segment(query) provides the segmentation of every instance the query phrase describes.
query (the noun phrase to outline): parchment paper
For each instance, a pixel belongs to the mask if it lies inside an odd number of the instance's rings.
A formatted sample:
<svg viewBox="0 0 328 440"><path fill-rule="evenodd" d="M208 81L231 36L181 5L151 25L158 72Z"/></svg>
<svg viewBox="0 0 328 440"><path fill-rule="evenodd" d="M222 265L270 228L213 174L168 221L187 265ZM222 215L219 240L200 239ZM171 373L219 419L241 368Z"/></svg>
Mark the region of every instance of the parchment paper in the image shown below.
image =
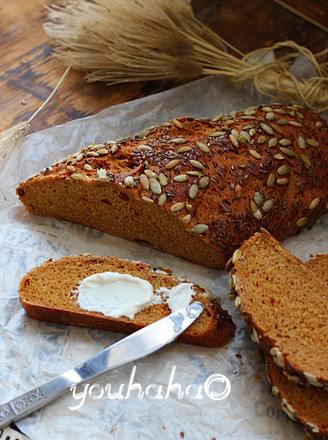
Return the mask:
<svg viewBox="0 0 328 440"><path fill-rule="evenodd" d="M292 440L305 438L302 429L294 425L283 412L277 399L270 394L259 349L250 339L248 332L232 302L228 298L228 276L224 271L211 270L136 244L82 226L28 214L14 193L18 183L58 159L76 151L94 141L98 143L134 134L147 127L180 116L208 117L257 104L271 101L248 89L237 88L221 78L209 77L166 92L106 109L97 115L32 134L24 140L6 177L1 184L0 203L1 214L0 235L0 372L0 402L5 402L82 362L123 336L113 333L38 322L26 316L18 300L18 285L22 276L29 270L47 259L88 252L143 261L153 266L169 266L175 274L185 276L191 281L208 287L214 295L221 296L223 307L229 310L237 327L235 339L222 349L210 349L173 343L159 352L135 363L136 367L135 380L144 386L155 384L167 387L172 368L176 367L174 381L180 383L183 389L191 384L203 385L211 374L224 374L231 382L231 394L225 399L217 402L204 395L202 399L185 398L179 399L173 391L167 399L138 399L138 393L133 391L129 399L87 398L79 410L69 410L79 403L70 393L18 423L21 430L36 440L50 439L67 440L72 438L113 439L218 439L259 439ZM328 216L282 244L303 260L309 259L309 255L328 251ZM128 384L133 365L127 365L96 380L101 388L110 383L113 391L118 391L120 384Z"/></svg>

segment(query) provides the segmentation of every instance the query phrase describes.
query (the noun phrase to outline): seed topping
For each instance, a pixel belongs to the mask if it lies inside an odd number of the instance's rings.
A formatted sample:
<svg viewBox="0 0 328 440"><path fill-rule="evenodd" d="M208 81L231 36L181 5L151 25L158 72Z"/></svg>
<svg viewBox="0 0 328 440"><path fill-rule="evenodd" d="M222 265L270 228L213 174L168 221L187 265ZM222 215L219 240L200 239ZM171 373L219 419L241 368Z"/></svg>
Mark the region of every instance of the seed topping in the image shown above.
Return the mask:
<svg viewBox="0 0 328 440"><path fill-rule="evenodd" d="M263 200L263 198L260 192L255 192L254 200L257 206L261 205L261 204Z"/></svg>
<svg viewBox="0 0 328 440"><path fill-rule="evenodd" d="M172 142L176 144L182 144L187 142L187 140L183 138L176 138L172 139Z"/></svg>
<svg viewBox="0 0 328 440"><path fill-rule="evenodd" d="M145 174L141 174L139 180L140 178L140 183L143 189L147 191L149 190L149 181L146 175Z"/></svg>
<svg viewBox="0 0 328 440"><path fill-rule="evenodd" d="M270 121L274 120L275 118L275 114L273 112L270 112L266 113L266 119Z"/></svg>
<svg viewBox="0 0 328 440"><path fill-rule="evenodd" d="M180 211L184 208L185 204L184 202L178 202L174 204L170 207L170 211L172 212L176 212Z"/></svg>
<svg viewBox="0 0 328 440"><path fill-rule="evenodd" d="M298 227L302 227L307 223L308 219L307 217L302 217L304 218L300 218L297 222L296 224Z"/></svg>
<svg viewBox="0 0 328 440"><path fill-rule="evenodd" d="M166 166L166 169L171 169L178 165L180 163L180 159L174 159L170 161L166 164L165 168Z"/></svg>
<svg viewBox="0 0 328 440"><path fill-rule="evenodd" d="M199 234L201 234L208 231L208 229L209 229L207 225L203 224L197 224L190 230L193 232Z"/></svg>
<svg viewBox="0 0 328 440"><path fill-rule="evenodd" d="M230 140L235 147L238 147L238 141L236 137L232 134L230 134L229 137Z"/></svg>
<svg viewBox="0 0 328 440"><path fill-rule="evenodd" d="M192 147L188 146L182 146L184 147L180 147L177 151L178 154L181 154L192 150Z"/></svg>
<svg viewBox="0 0 328 440"><path fill-rule="evenodd" d="M243 130L240 133L240 137L246 141L249 142L251 141L251 138L248 132Z"/></svg>
<svg viewBox="0 0 328 440"><path fill-rule="evenodd" d="M193 186L192 184L189 190L189 196L192 200L193 199L197 196L198 191L198 187L197 184L193 184Z"/></svg>
<svg viewBox="0 0 328 440"><path fill-rule="evenodd" d="M163 206L165 203L167 199L167 197L165 193L161 194L158 200L158 204L159 206Z"/></svg>
<svg viewBox="0 0 328 440"><path fill-rule="evenodd" d="M126 187L133 187L134 185L134 180L133 176L129 176L125 177L123 182Z"/></svg>
<svg viewBox="0 0 328 440"><path fill-rule="evenodd" d="M71 177L72 179L77 180L82 180L84 179L82 175L80 174L72 174Z"/></svg>
<svg viewBox="0 0 328 440"><path fill-rule="evenodd" d="M188 224L189 223L191 219L191 215L189 214L188 214L182 218L182 221L186 224Z"/></svg>
<svg viewBox="0 0 328 440"><path fill-rule="evenodd" d="M209 153L210 151L209 147L205 144L201 142L197 141L196 142L196 143L200 150L206 153Z"/></svg>
<svg viewBox="0 0 328 440"><path fill-rule="evenodd" d="M217 131L208 135L211 137L217 137L223 135L225 135L225 132L223 131Z"/></svg>
<svg viewBox="0 0 328 440"><path fill-rule="evenodd" d="M288 165L284 164L285 165L280 166L277 171L279 175L284 175L289 173L290 169Z"/></svg>
<svg viewBox="0 0 328 440"><path fill-rule="evenodd" d="M240 185L238 183L235 188L235 197L238 199L240 199L242 195L242 189Z"/></svg>
<svg viewBox="0 0 328 440"><path fill-rule="evenodd" d="M190 160L190 164L196 168L200 169L204 169L204 165L200 162L196 160Z"/></svg>
<svg viewBox="0 0 328 440"><path fill-rule="evenodd" d="M108 154L108 150L106 148L102 148L97 150L98 155L106 155Z"/></svg>
<svg viewBox="0 0 328 440"><path fill-rule="evenodd" d="M175 119L172 121L174 125L178 128L183 128L183 126L181 122L179 120Z"/></svg>
<svg viewBox="0 0 328 440"><path fill-rule="evenodd" d="M257 159L261 159L261 155L255 150L251 149L249 152L253 157Z"/></svg>
<svg viewBox="0 0 328 440"><path fill-rule="evenodd" d="M138 149L144 151L142 150L148 151L152 151L152 147L148 146L150 145L141 144L143 145L139 145L138 148Z"/></svg>
<svg viewBox="0 0 328 440"><path fill-rule="evenodd" d="M162 173L160 173L158 177L159 182L161 185L162 186L166 186L168 183L168 179L166 175Z"/></svg>
<svg viewBox="0 0 328 440"><path fill-rule="evenodd" d="M316 140L312 139L306 139L305 141L308 145L316 147L320 146L319 145L319 144Z"/></svg>
<svg viewBox="0 0 328 440"><path fill-rule="evenodd" d="M292 142L288 139L284 138L280 140L279 143L280 145L285 146L289 146Z"/></svg>
<svg viewBox="0 0 328 440"><path fill-rule="evenodd" d="M206 177L202 177L199 182L199 188L203 189L207 187L209 185L210 181L209 177L205 176Z"/></svg>
<svg viewBox="0 0 328 440"><path fill-rule="evenodd" d="M304 165L310 166L312 165L311 161L309 157L310 156L304 155L306 154L301 154L300 156L301 160L306 164Z"/></svg>
<svg viewBox="0 0 328 440"><path fill-rule="evenodd" d="M149 182L150 188L151 190L154 194L159 195L161 194L162 190L161 186L157 179L153 178L155 177L151 177L149 178Z"/></svg>
<svg viewBox="0 0 328 440"><path fill-rule="evenodd" d="M272 173L270 173L267 179L267 186L269 187L273 186L275 179L275 175L272 171Z"/></svg>
<svg viewBox="0 0 328 440"><path fill-rule="evenodd" d="M264 131L268 134L273 134L273 129L268 125L264 123L261 123L260 125L263 130Z"/></svg>
<svg viewBox="0 0 328 440"><path fill-rule="evenodd" d="M284 147L280 147L281 152L282 152L287 155L293 157L297 156L295 152L289 148Z"/></svg>
<svg viewBox="0 0 328 440"><path fill-rule="evenodd" d="M184 182L188 180L189 178L187 174L181 174L179 175L174 177L174 181L179 182Z"/></svg>
<svg viewBox="0 0 328 440"><path fill-rule="evenodd" d="M314 198L311 202L309 206L309 209L313 210L314 209L317 207L320 201L320 197L315 197L317 198Z"/></svg>
<svg viewBox="0 0 328 440"><path fill-rule="evenodd" d="M272 208L274 204L274 200L267 200L263 205L263 211L266 212L270 211Z"/></svg>
<svg viewBox="0 0 328 440"><path fill-rule="evenodd" d="M298 144L300 148L304 150L306 147L305 141L303 137L301 136L299 136L298 139Z"/></svg>

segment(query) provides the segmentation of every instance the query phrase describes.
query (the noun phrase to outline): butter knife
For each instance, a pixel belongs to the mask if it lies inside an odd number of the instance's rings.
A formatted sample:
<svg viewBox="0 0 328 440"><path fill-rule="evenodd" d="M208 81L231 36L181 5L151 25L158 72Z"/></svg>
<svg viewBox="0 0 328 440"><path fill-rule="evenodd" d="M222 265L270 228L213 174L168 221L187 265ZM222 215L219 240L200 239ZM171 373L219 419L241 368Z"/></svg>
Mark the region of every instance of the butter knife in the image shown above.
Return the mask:
<svg viewBox="0 0 328 440"><path fill-rule="evenodd" d="M37 387L18 397L0 406L0 429L4 428L12 422L20 419L39 409L68 391L73 384L80 384L88 380L92 380L103 373L144 357L158 350L175 339L195 321L203 310L202 303L196 302L164 318L137 331L102 351L77 367L69 370L38 387Z"/></svg>

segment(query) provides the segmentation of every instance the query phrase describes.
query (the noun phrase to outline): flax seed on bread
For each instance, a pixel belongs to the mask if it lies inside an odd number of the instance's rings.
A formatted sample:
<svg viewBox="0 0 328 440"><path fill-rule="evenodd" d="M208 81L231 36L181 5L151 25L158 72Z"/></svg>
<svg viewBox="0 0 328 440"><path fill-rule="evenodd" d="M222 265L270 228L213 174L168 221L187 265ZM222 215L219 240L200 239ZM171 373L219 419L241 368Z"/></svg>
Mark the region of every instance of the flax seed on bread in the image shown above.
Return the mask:
<svg viewBox="0 0 328 440"><path fill-rule="evenodd" d="M262 229L262 233L257 233L241 246L234 254L232 258L232 283L237 295L236 304L252 333L253 338L258 342L266 354L272 357L276 364L283 369L290 378L317 386L328 386L328 352L327 348L328 332L328 288L309 268L285 249L267 232Z"/></svg>
<svg viewBox="0 0 328 440"><path fill-rule="evenodd" d="M89 146L81 151L55 163L20 185L17 190L18 197L30 212L78 223L182 257L192 262L216 268L222 268L235 249L263 226L279 240L297 232L300 228L310 223L326 211L328 200L328 124L314 113L300 107L275 104L268 107L263 105L209 120L196 120L186 117L176 119L145 131L135 138Z"/></svg>
<svg viewBox="0 0 328 440"><path fill-rule="evenodd" d="M21 303L27 314L31 317L39 320L126 333L131 333L170 314L170 310L166 302L156 305L152 305L136 314L133 319L122 317L115 319L96 312L90 312L79 307L75 290L80 281L90 275L108 271L128 274L147 280L153 287L154 291L164 286L169 289L182 282L181 278L173 276L163 270L155 269L143 263L107 257L101 257L90 254L85 255L65 257L55 261L49 260L42 265L33 269L21 279L19 290ZM200 301L204 306L204 310L199 318L178 338L182 342L210 347L219 347L226 344L233 336L235 327L228 313L223 310L218 302L205 288L194 285L195 294L193 299Z"/></svg>

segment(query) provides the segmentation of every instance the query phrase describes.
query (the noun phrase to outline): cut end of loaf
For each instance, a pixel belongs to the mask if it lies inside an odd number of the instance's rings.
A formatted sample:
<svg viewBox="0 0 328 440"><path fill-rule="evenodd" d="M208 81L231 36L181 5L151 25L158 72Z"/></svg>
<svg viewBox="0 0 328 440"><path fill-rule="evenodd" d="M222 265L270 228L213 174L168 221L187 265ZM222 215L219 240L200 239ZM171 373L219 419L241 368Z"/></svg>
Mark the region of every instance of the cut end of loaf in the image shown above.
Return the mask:
<svg viewBox="0 0 328 440"><path fill-rule="evenodd" d="M156 291L161 287L171 288L181 283L181 279L152 268L146 264L113 258L96 256L91 254L77 256L65 257L55 261L49 260L41 266L34 269L24 276L21 281L19 291L22 305L29 316L39 320L126 333L131 333L170 314L170 310L166 303L152 305L137 313L132 320L125 317L114 319L97 312L91 312L81 309L77 303L75 289L81 280L93 274L109 271L128 274L147 280ZM201 302L204 306L204 310L198 319L178 339L183 342L211 347L219 347L226 344L233 336L235 327L227 312L222 309L217 301L205 289L195 285L196 292L193 299Z"/></svg>

